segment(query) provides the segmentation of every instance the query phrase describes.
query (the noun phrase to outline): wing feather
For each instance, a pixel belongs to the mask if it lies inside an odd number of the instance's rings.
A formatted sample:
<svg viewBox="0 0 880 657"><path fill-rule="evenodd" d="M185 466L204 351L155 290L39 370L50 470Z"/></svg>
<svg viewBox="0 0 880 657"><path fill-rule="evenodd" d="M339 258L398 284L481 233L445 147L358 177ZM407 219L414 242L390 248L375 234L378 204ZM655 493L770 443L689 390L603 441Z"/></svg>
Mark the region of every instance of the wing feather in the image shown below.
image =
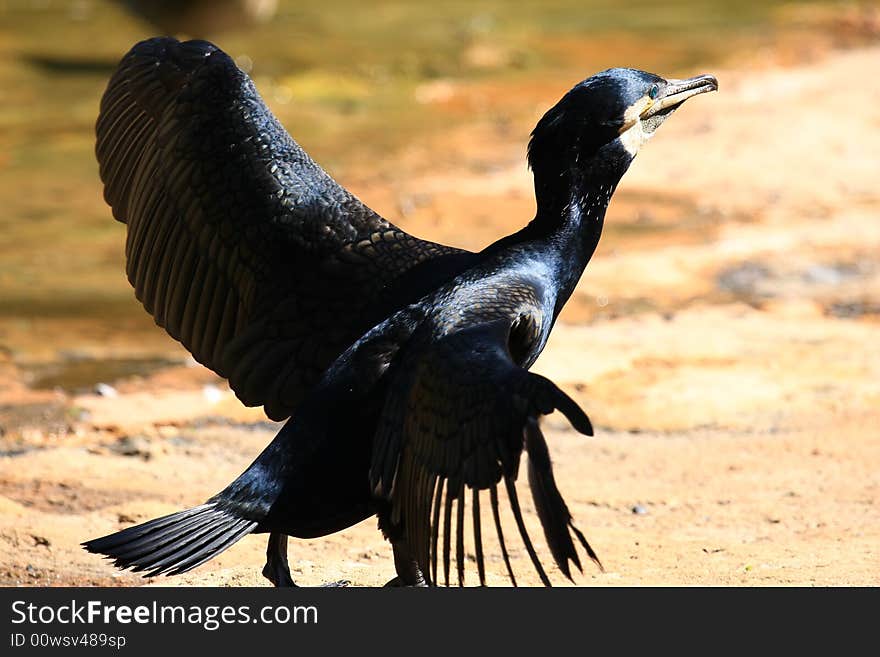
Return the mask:
<svg viewBox="0 0 880 657"><path fill-rule="evenodd" d="M482 544L482 538L480 508L480 490L475 487L472 491L472 524L474 539L474 547L479 579L481 586L486 586L485 573L485 565Z"/></svg>
<svg viewBox="0 0 880 657"><path fill-rule="evenodd" d="M517 585L504 538L500 514L497 487L494 483L490 488L490 499L492 511L497 537L499 541L500 547L509 578L513 586Z"/></svg>
<svg viewBox="0 0 880 657"><path fill-rule="evenodd" d="M274 420L288 416L334 359L374 325L436 286L438 276L449 277L448 260L473 254L411 237L372 211L328 176L289 136L265 105L250 80L226 54L208 42L156 38L139 43L122 59L104 94L96 127L96 150L105 196L115 218L128 225L126 244L127 275L144 307L201 362L227 378L238 396L248 405L263 405ZM405 296L387 295L404 273L409 273Z"/></svg>
<svg viewBox="0 0 880 657"><path fill-rule="evenodd" d="M469 327L436 339L416 340L402 355L394 380L389 382L388 397L374 446L371 480L372 489L392 502L392 517L430 583L438 583L437 561L441 559L443 580L448 586L452 561L455 560L459 586L465 583L466 560L465 527L466 499L471 499L473 545L480 583L485 585L485 566L478 492L489 489L492 514L504 563L512 583L516 582L502 527L497 487L502 481L521 540L542 583L551 584L527 530L515 484L523 450L529 453L529 482L551 554L562 572L570 578L569 560L581 568L570 532L593 559L594 553L572 523L571 516L553 480L549 454L536 422L540 416L561 409L577 430L592 435L591 423L577 405L547 379L522 369L512 361L507 345L511 322L500 320Z"/></svg>

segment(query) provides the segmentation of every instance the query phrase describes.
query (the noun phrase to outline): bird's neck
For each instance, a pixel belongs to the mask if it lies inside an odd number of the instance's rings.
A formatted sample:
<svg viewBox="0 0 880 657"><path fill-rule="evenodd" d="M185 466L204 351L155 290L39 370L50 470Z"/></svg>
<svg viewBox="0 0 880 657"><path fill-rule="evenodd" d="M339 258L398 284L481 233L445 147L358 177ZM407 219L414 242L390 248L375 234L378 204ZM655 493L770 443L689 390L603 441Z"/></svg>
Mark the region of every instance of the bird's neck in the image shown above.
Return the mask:
<svg viewBox="0 0 880 657"><path fill-rule="evenodd" d="M607 206L625 169L621 171L586 172L574 169L550 176L535 175L537 210L535 218L521 230L497 241L480 254L486 258L511 249L518 250L526 249L548 266L556 294L554 318L572 293L597 246L600 238Z"/></svg>
<svg viewBox="0 0 880 657"><path fill-rule="evenodd" d="M599 173L570 170L550 181L544 181L536 176L536 190L537 210L536 217L527 228L536 247L544 252L546 262L551 263L558 286L557 312L571 295L598 244L602 231L606 209L621 177L610 172Z"/></svg>

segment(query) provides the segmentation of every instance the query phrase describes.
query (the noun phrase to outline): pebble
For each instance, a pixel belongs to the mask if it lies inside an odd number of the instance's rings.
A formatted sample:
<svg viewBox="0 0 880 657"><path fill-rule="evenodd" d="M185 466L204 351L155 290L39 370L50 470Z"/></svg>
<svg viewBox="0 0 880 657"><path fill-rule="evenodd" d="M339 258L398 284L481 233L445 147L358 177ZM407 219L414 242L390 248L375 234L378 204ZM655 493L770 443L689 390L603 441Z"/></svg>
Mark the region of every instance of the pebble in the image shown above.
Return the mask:
<svg viewBox="0 0 880 657"><path fill-rule="evenodd" d="M118 397L118 391L113 387L108 384L104 383L99 383L95 385L94 390L96 394L103 397L114 398Z"/></svg>
<svg viewBox="0 0 880 657"><path fill-rule="evenodd" d="M224 396L224 393L218 386L209 384L202 387L202 392L203 396L208 403L212 404L216 404L222 400Z"/></svg>

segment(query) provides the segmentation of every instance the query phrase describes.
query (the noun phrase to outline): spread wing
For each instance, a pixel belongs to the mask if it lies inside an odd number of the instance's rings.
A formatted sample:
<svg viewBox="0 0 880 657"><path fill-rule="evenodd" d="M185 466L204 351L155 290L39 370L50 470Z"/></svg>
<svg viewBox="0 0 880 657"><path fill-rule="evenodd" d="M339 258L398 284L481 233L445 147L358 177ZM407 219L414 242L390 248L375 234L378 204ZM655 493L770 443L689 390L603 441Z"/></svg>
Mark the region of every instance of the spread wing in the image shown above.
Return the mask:
<svg viewBox="0 0 880 657"><path fill-rule="evenodd" d="M225 53L207 42L159 38L138 43L122 60L103 97L97 127L97 155L106 198L116 219L127 224L126 269L138 299L168 333L186 346L197 360L228 379L233 390L248 405L262 405L273 420L287 417L333 359L389 311L409 301L384 296L401 274L468 256L467 252L414 238L376 214L329 177L291 138L267 108L250 80Z"/></svg>
<svg viewBox="0 0 880 657"><path fill-rule="evenodd" d="M498 539L511 581L515 584L501 525L497 487L503 482L521 538L544 584L550 583L525 529L515 486L522 451L527 450L530 489L553 557L564 574L570 578L569 561L581 568L572 534L593 560L599 562L581 533L576 528L554 481L547 445L537 423L539 417L559 408L581 433L592 435L590 422L579 406L547 379L516 366L507 347L512 323L503 319L481 324L449 335L407 353L391 387L375 443L370 482L376 492L391 500L391 521L401 532L424 575L436 584L439 535L443 536L442 552L445 581L449 581L451 538L455 526L458 582L463 585L465 558L464 534L466 507L470 504L474 552L481 584L485 576L480 513L480 492L488 490Z"/></svg>

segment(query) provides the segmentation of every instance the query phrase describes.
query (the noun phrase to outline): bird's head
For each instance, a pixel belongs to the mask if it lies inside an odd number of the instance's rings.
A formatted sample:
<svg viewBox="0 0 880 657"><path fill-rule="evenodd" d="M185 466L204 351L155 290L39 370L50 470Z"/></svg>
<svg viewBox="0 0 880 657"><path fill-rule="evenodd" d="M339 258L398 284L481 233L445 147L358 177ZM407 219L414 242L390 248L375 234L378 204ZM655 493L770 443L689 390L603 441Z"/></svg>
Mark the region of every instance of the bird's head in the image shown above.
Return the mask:
<svg viewBox="0 0 880 657"><path fill-rule="evenodd" d="M529 162L538 183L542 177L552 184L552 179L561 177L567 171L581 171L615 183L624 173L641 147L667 118L687 99L699 94L717 90L717 79L709 74L682 80L665 79L653 74L633 69L613 68L597 74L581 82L564 95L562 99L544 115L535 128L529 146Z"/></svg>

